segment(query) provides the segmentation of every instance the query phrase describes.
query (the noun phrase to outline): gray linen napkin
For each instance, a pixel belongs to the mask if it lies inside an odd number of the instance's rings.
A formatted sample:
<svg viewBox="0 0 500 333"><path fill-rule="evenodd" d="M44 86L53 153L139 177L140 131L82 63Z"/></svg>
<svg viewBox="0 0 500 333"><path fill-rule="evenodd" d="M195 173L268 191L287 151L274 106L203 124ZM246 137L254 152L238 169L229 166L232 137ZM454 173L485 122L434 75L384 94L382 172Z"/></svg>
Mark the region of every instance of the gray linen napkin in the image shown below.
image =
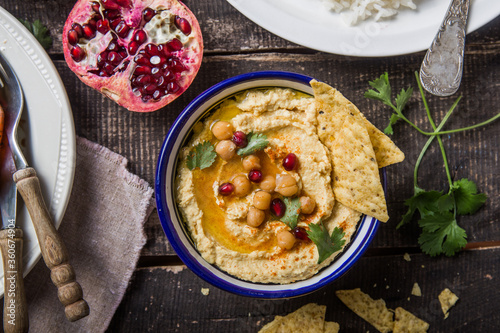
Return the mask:
<svg viewBox="0 0 500 333"><path fill-rule="evenodd" d="M142 248L146 241L143 226L154 206L153 198L153 189L143 180L126 170L127 159L106 148L78 136L77 141L75 178L69 203L59 230L68 250L71 263L75 271L77 280L82 286L84 297L90 308L90 315L73 323L66 319L63 306L57 298L57 289L50 280L50 272L42 259L25 278L25 284L30 324L30 332L102 332L106 330L116 310L122 299L134 270Z"/></svg>

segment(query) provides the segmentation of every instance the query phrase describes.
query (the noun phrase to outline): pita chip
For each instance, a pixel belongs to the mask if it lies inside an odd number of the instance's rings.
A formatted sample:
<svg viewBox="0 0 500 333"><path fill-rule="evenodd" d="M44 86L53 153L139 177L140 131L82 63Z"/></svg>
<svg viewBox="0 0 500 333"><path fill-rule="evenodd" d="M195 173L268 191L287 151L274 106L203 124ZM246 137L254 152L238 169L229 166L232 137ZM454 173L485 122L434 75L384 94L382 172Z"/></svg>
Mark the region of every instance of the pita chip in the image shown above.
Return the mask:
<svg viewBox="0 0 500 333"><path fill-rule="evenodd" d="M381 182L375 154L373 150L367 130L360 121L351 115L348 115L339 129L338 134L331 145L332 158L333 164L333 188L335 197L340 203L357 211L376 218L385 223L389 218L387 211L385 196Z"/></svg>
<svg viewBox="0 0 500 333"><path fill-rule="evenodd" d="M382 299L374 300L368 295L362 292L359 288L351 290L337 290L336 293L337 297L350 309L373 326L380 332L385 333L390 332L394 329L393 313L387 308L384 300Z"/></svg>
<svg viewBox="0 0 500 333"><path fill-rule="evenodd" d="M395 309L394 333L424 333L428 331L429 325L428 323L417 317L411 313L400 307Z"/></svg>
<svg viewBox="0 0 500 333"><path fill-rule="evenodd" d="M446 319L449 315L449 309L455 305L459 298L450 290L450 289L446 288L439 294L438 298L440 302L442 310L444 314L444 319Z"/></svg>
<svg viewBox="0 0 500 333"><path fill-rule="evenodd" d="M361 121L368 131L379 168L403 161L405 156L403 152L399 149L389 137L375 127L372 123L368 121L355 105L348 100L338 91L332 87L324 83L313 80L310 83L313 89L319 113L318 118L319 125L318 134L322 142L328 147L328 142L331 142L344 121L345 117L349 114L351 114Z"/></svg>
<svg viewBox="0 0 500 333"><path fill-rule="evenodd" d="M287 333L291 332L302 333L324 333L326 306L314 303L310 303L305 305L297 310L283 317L277 315L274 320L263 327L258 333Z"/></svg>

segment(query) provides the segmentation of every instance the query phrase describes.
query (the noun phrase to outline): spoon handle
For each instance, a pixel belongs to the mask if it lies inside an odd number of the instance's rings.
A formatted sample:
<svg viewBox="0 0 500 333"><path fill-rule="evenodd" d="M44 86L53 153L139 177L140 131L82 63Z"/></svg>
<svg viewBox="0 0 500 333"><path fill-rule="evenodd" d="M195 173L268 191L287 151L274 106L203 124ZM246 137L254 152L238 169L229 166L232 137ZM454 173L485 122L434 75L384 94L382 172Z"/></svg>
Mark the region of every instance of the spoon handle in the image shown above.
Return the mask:
<svg viewBox="0 0 500 333"><path fill-rule="evenodd" d="M47 266L51 271L51 278L54 284L58 289L58 298L65 307L65 312L66 316L69 321L75 321L89 315L89 308L87 303L83 298L83 292L81 286L76 280L75 273L69 261L69 255L63 242L53 224L49 213L44 202L41 191L39 180L34 169L28 168L18 170L13 176L14 180L30 214L39 243L43 258Z"/></svg>
<svg viewBox="0 0 500 333"><path fill-rule="evenodd" d="M469 10L470 0L453 0L450 5L443 21L437 34L425 56L420 69L420 80L424 88L432 94L439 96L448 96L454 94L459 88L462 77L463 62L466 31L466 24Z"/></svg>

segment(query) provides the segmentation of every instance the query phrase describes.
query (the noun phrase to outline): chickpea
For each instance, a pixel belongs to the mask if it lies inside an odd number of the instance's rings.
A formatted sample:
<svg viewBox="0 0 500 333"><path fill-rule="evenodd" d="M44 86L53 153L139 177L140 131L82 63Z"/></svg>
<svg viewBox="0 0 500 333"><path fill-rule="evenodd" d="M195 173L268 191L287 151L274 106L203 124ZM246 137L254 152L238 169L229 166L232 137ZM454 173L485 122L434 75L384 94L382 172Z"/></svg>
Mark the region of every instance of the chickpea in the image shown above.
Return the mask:
<svg viewBox="0 0 500 333"><path fill-rule="evenodd" d="M227 161L229 160L235 155L236 151L236 145L230 140L222 140L217 144L215 149L217 153L222 159Z"/></svg>
<svg viewBox="0 0 500 333"><path fill-rule="evenodd" d="M276 187L275 191L287 197L292 196L298 192L298 186L297 186L295 178L288 174L282 174L277 176L276 183Z"/></svg>
<svg viewBox="0 0 500 333"><path fill-rule="evenodd" d="M287 230L283 230L277 233L277 238L278 246L283 249L290 250L294 245L296 240L293 234Z"/></svg>
<svg viewBox="0 0 500 333"><path fill-rule="evenodd" d="M247 224L252 227L258 227L264 222L265 216L265 212L261 210L254 207L250 207L250 208L247 215Z"/></svg>
<svg viewBox="0 0 500 333"><path fill-rule="evenodd" d="M231 139L234 131L234 127L229 122L223 121L218 121L213 125L211 130L215 137L219 140L226 140Z"/></svg>
<svg viewBox="0 0 500 333"><path fill-rule="evenodd" d="M253 200L253 205L257 208L262 210L266 210L269 209L271 201L271 194L267 192L263 191L259 191L255 193Z"/></svg>
<svg viewBox="0 0 500 333"><path fill-rule="evenodd" d="M260 160L256 155L248 155L250 156L246 156L242 161L243 167L246 171L249 171L253 169L259 170L261 169Z"/></svg>
<svg viewBox="0 0 500 333"><path fill-rule="evenodd" d="M251 184L247 177L243 175L238 175L233 178L232 182L234 186L234 195L241 197L245 196L250 193L251 189Z"/></svg>
<svg viewBox="0 0 500 333"><path fill-rule="evenodd" d="M306 196L302 196L301 198L300 196L300 201L301 207L300 205L301 213L306 214L310 214L314 211L315 207L316 204L314 199L311 198Z"/></svg>
<svg viewBox="0 0 500 333"><path fill-rule="evenodd" d="M270 175L267 175L263 177L261 182L260 183L260 188L265 191L270 193L274 191L276 186L276 179L275 177Z"/></svg>

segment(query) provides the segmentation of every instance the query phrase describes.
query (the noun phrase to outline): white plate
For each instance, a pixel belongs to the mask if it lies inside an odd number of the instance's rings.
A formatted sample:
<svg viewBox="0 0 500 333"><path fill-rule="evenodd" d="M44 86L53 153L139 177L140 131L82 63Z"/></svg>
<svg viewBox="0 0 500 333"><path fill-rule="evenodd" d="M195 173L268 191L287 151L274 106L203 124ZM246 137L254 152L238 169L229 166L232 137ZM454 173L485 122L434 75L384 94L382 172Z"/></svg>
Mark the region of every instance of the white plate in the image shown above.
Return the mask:
<svg viewBox="0 0 500 333"><path fill-rule="evenodd" d="M421 51L427 49L435 36L451 0L414 0L418 10L403 9L394 18L383 21L376 22L370 19L352 27L346 25L339 14L325 9L320 0L226 0L251 20L269 31L283 38L298 44L317 50L341 55L373 57L401 55ZM500 0L472 0L469 13L468 32L475 30L500 15Z"/></svg>
<svg viewBox="0 0 500 333"><path fill-rule="evenodd" d="M20 142L29 165L35 169L40 180L42 190L45 202L58 229L61 222L68 202L74 177L76 141L73 119L70 104L60 77L52 62L45 51L24 26L14 17L0 7L0 52L9 62L21 82L25 97L26 106L21 121L19 130ZM38 241L28 213L23 203L20 195L18 195L18 209L17 222L24 232L23 264L24 276L31 270L41 257ZM0 296L3 296L3 270L0 265Z"/></svg>

